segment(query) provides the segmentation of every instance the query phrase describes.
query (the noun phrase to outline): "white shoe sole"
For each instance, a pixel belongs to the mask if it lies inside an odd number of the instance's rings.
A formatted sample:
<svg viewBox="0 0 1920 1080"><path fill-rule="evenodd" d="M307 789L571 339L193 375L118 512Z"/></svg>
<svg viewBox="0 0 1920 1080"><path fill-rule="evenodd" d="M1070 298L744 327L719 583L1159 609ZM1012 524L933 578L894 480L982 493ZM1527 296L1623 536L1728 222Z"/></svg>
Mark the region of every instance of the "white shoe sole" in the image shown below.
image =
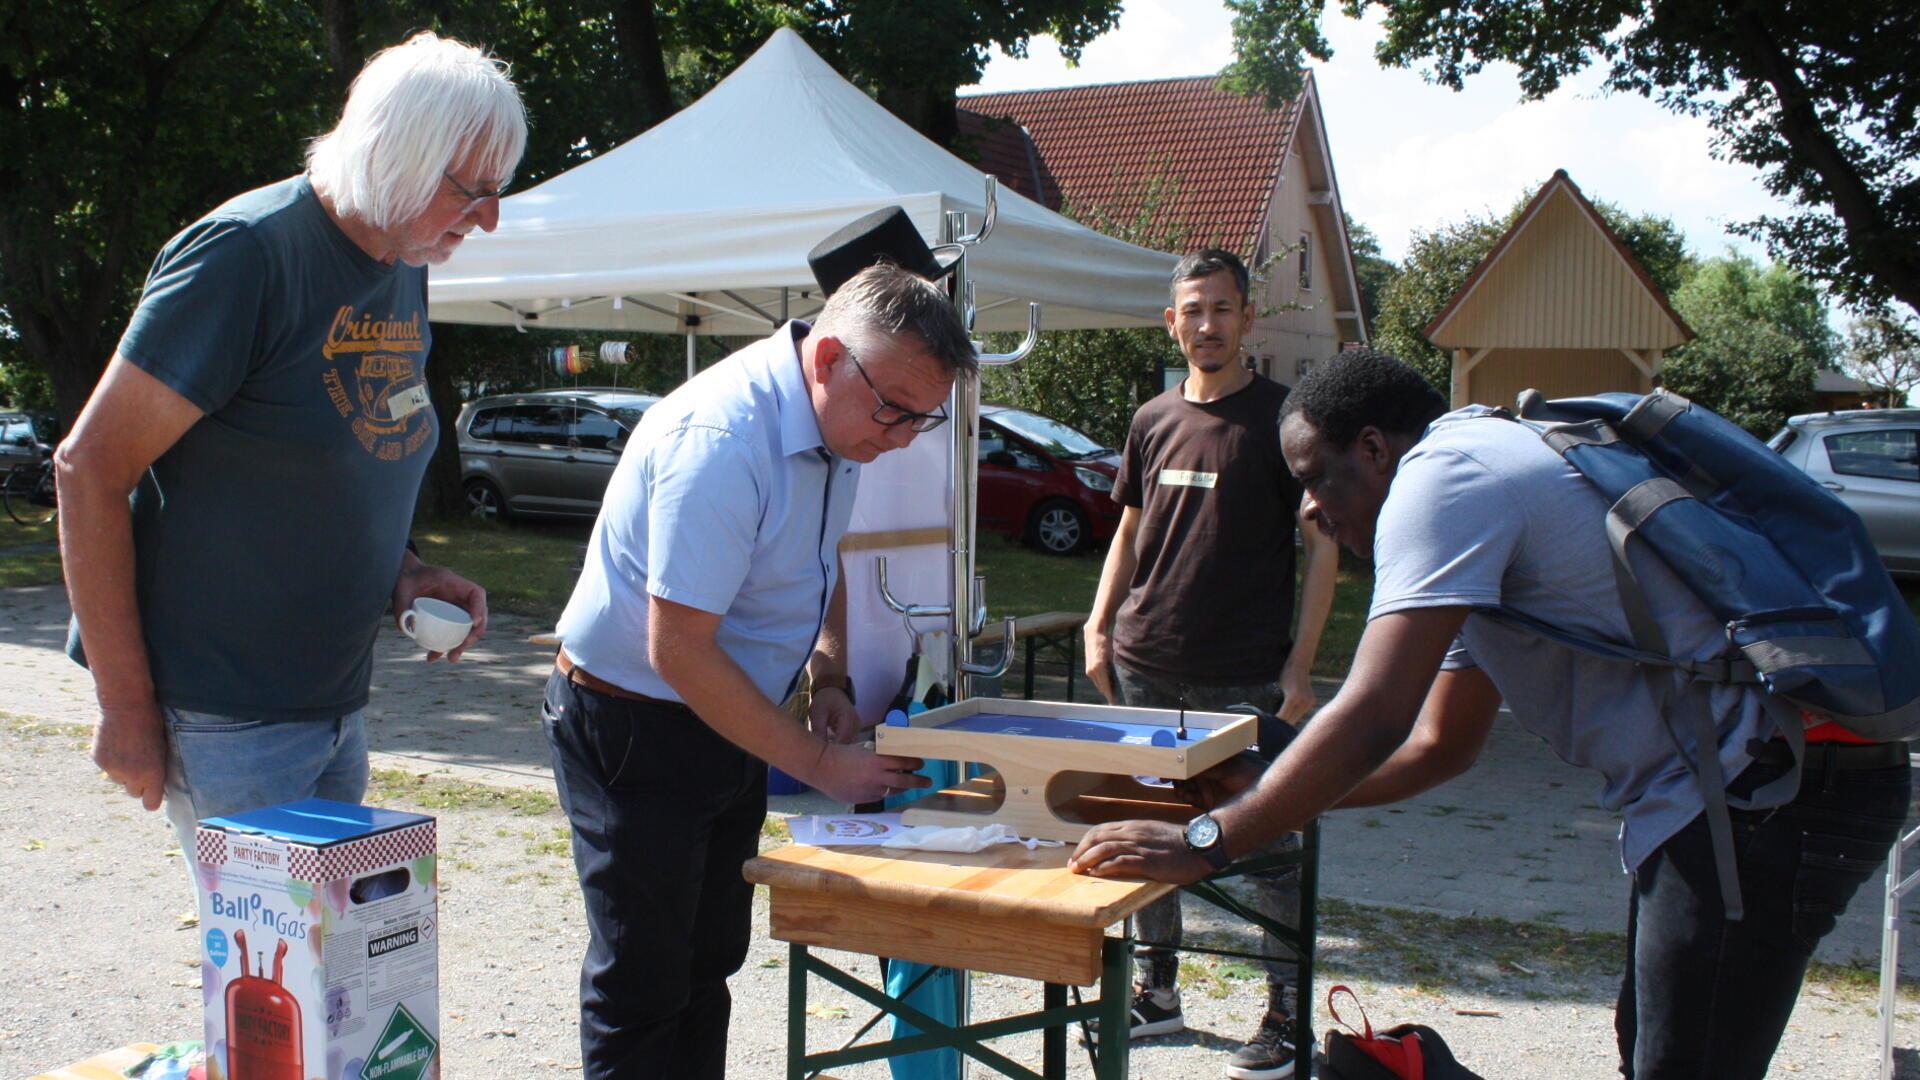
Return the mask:
<svg viewBox="0 0 1920 1080"><path fill-rule="evenodd" d="M1295 1062L1275 1068L1259 1069L1237 1067L1230 1065L1225 1068L1225 1075L1233 1080L1284 1080L1295 1075Z"/></svg>

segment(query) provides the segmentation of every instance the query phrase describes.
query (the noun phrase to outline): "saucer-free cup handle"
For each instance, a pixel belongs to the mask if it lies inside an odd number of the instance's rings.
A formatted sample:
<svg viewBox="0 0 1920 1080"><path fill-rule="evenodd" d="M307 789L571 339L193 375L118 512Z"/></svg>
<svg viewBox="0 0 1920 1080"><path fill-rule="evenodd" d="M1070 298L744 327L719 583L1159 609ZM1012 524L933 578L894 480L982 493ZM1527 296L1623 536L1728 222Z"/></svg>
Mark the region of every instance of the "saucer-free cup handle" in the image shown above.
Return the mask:
<svg viewBox="0 0 1920 1080"><path fill-rule="evenodd" d="M415 638L416 614L414 609L410 608L401 615L400 624L402 631L411 638Z"/></svg>

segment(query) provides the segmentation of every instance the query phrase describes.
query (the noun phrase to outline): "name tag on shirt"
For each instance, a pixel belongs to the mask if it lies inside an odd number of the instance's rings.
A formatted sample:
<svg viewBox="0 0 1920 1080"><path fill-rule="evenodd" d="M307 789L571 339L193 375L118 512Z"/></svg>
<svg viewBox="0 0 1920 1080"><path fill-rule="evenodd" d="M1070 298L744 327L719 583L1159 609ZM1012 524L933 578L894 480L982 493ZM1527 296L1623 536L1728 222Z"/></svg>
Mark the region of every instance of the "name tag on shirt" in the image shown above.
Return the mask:
<svg viewBox="0 0 1920 1080"><path fill-rule="evenodd" d="M427 388L423 385L416 385L407 389L390 394L388 400L390 418L394 420L402 420L419 410L428 406L429 402Z"/></svg>
<svg viewBox="0 0 1920 1080"><path fill-rule="evenodd" d="M1162 469L1159 474L1159 483L1169 486L1180 486L1210 489L1215 488L1217 481L1217 473L1169 469Z"/></svg>

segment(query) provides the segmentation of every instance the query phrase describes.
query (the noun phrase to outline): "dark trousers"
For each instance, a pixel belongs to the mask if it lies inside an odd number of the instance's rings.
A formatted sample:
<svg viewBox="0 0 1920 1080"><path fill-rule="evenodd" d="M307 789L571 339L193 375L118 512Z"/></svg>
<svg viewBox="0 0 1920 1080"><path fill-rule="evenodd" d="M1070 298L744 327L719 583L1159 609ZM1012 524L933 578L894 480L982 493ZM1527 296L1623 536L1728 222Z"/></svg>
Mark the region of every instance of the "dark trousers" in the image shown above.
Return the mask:
<svg viewBox="0 0 1920 1080"><path fill-rule="evenodd" d="M1898 835L1909 801L1908 766L1853 770L1825 768L1814 751L1796 800L1774 811L1730 811L1745 915L1739 923L1726 921L1704 814L1659 848L1635 871L1628 929L1628 960L1616 1011L1622 1076L1640 1080L1761 1080L1796 1002L1810 956L1862 883L1872 876ZM1755 763L1729 786L1734 791L1751 791L1786 772L1784 765Z"/></svg>
<svg viewBox="0 0 1920 1080"><path fill-rule="evenodd" d="M1124 706L1174 709L1183 701L1188 710L1220 711L1245 702L1277 713L1283 698L1277 680L1234 685L1194 684L1131 669L1116 662L1113 666L1115 685ZM1178 949L1184 938L1182 892L1176 891L1139 910L1134 919L1136 981L1142 988L1171 991L1177 987ZM1301 875L1297 866L1245 876L1252 888L1254 907L1264 916L1292 929L1300 927ZM1298 959L1293 947L1267 931L1263 937L1270 1010L1293 1016L1298 979ZM1300 850L1301 835L1293 833L1282 836L1257 853L1263 855L1291 854Z"/></svg>
<svg viewBox="0 0 1920 1080"><path fill-rule="evenodd" d="M766 809L766 768L684 709L620 699L575 685L557 673L548 682L542 719L552 750L560 801L571 823L574 853L591 935L581 974L581 1035L583 1075L590 1080L699 1080L723 1077L731 999L726 981L745 960L750 935L752 888L741 876L742 863L755 854Z"/></svg>

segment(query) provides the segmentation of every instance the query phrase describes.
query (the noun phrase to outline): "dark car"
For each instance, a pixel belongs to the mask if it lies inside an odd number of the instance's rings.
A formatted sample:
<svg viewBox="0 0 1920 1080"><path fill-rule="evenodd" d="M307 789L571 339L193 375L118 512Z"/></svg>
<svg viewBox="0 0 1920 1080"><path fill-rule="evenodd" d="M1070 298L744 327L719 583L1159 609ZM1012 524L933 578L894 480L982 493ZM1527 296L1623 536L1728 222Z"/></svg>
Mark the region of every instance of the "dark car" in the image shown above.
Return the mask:
<svg viewBox="0 0 1920 1080"><path fill-rule="evenodd" d="M658 396L614 388L574 388L482 397L464 406L457 422L463 481L470 507L476 516L505 518L516 515L595 516L622 449L645 410L660 400Z"/></svg>
<svg viewBox="0 0 1920 1080"><path fill-rule="evenodd" d="M1861 517L1889 572L1897 577L1920 578L1920 409L1871 409L1794 416L1768 441L1770 446L1840 498Z"/></svg>
<svg viewBox="0 0 1920 1080"><path fill-rule="evenodd" d="M0 412L0 475L16 465L37 465L50 456L56 439L56 429L52 416L12 412Z"/></svg>
<svg viewBox="0 0 1920 1080"><path fill-rule="evenodd" d="M978 526L1022 537L1045 553L1070 554L1111 538L1117 527L1121 509L1110 499L1119 462L1116 452L1064 423L1011 406L984 404L980 410L978 488Z"/></svg>

